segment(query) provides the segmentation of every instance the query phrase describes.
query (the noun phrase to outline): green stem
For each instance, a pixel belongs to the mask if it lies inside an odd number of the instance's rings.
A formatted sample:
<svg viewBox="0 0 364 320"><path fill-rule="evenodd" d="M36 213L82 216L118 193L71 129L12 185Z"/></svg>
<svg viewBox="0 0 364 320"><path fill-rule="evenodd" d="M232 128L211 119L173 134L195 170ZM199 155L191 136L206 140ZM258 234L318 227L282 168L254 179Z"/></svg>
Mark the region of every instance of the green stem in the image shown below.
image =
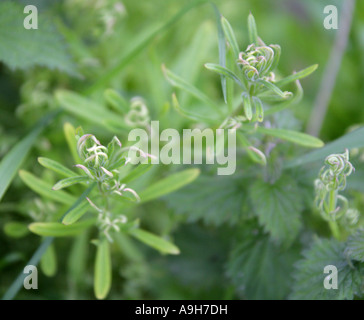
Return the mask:
<svg viewBox="0 0 364 320"><path fill-rule="evenodd" d="M334 212L336 208L336 199L337 191L335 190L331 190L329 194L329 214L331 214L331 212ZM338 240L342 239L341 238L341 236L338 224L337 223L335 220L330 220L329 222L329 226L331 230L333 236Z"/></svg>

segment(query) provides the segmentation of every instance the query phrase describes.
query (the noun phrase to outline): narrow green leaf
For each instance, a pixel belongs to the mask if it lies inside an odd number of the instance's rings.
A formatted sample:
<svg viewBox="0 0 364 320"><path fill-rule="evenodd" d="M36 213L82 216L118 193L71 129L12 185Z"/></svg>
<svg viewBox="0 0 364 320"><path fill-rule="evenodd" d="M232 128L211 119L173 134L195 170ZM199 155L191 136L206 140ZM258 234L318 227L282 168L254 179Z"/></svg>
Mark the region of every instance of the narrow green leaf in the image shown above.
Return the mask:
<svg viewBox="0 0 364 320"><path fill-rule="evenodd" d="M287 162L283 167L288 168L299 166L317 161L321 161L331 154L336 153L342 150L342 152L346 149L360 148L364 147L364 138L363 140L364 132L364 127L361 127L341 137L334 141L329 143L322 148L303 155L295 158Z"/></svg>
<svg viewBox="0 0 364 320"><path fill-rule="evenodd" d="M184 7L175 15L173 17L157 28L148 33L145 37L140 40L132 45L128 46L130 49L127 50L125 54L121 55L120 60L111 68L105 72L103 76L97 79L94 84L87 89L85 93L88 94L94 92L100 88L105 86L110 80L119 75L122 70L147 47L150 42L158 35L169 29L172 25L179 21L184 15L192 9L200 5L211 2L207 0L198 0L188 4Z"/></svg>
<svg viewBox="0 0 364 320"><path fill-rule="evenodd" d="M88 121L98 124L103 124L109 130L108 123L116 123L120 129L121 128L127 129L129 128L125 123L123 118L114 112L107 109L103 106L98 104L91 100L84 97L77 93L65 90L59 90L55 93L55 97L60 105L67 111L71 113Z"/></svg>
<svg viewBox="0 0 364 320"><path fill-rule="evenodd" d="M90 178L87 176L73 176L75 177L66 178L59 181L54 185L52 189L55 190L60 190L60 189L68 187L75 184L90 181Z"/></svg>
<svg viewBox="0 0 364 320"><path fill-rule="evenodd" d="M238 139L245 149L250 158L255 162L260 164L264 166L268 163L267 162L265 155L262 152L255 148L250 144L248 140L245 136L241 131L237 131L237 137Z"/></svg>
<svg viewBox="0 0 364 320"><path fill-rule="evenodd" d="M206 63L205 66L208 69L217 73L221 75L223 75L235 81L240 87L244 88L244 86L236 74L226 68L223 67L217 64L210 63Z"/></svg>
<svg viewBox="0 0 364 320"><path fill-rule="evenodd" d="M75 162L75 163L79 163L80 159L78 153L77 154L77 149L76 132L75 128L70 124L71 123L66 122L63 127L65 137L70 151Z"/></svg>
<svg viewBox="0 0 364 320"><path fill-rule="evenodd" d="M221 18L221 22L224 33L233 51L235 58L237 59L240 53L239 46L232 28L230 24L226 18L222 16Z"/></svg>
<svg viewBox="0 0 364 320"><path fill-rule="evenodd" d="M67 204L71 204L77 199L70 194L63 191L58 191L56 192L52 190L52 185L36 177L32 174L26 171L22 170L19 171L19 175L23 182L31 189L35 192L45 197L61 203Z"/></svg>
<svg viewBox="0 0 364 320"><path fill-rule="evenodd" d="M85 200L77 206L70 210L65 216L62 221L63 224L68 225L75 223L77 221L86 213L90 206L89 205L88 201Z"/></svg>
<svg viewBox="0 0 364 320"><path fill-rule="evenodd" d="M198 114L194 112L188 110L180 106L179 102L174 92L172 95L172 105L175 110L181 115L191 120L198 121L204 121L213 122L214 120L210 118L203 114Z"/></svg>
<svg viewBox="0 0 364 320"><path fill-rule="evenodd" d="M178 76L169 70L163 65L162 68L164 74L166 78L173 86L181 89L184 90L192 95L202 102L211 107L221 115L222 113L218 106L207 96L198 89L192 85L188 83L183 79Z"/></svg>
<svg viewBox="0 0 364 320"><path fill-rule="evenodd" d="M257 45L259 44L258 39L258 34L255 20L253 15L250 13L248 17L248 29L250 45L251 44L255 43L253 44Z"/></svg>
<svg viewBox="0 0 364 320"><path fill-rule="evenodd" d="M272 128L258 127L257 128L257 132L275 137L276 137L280 139L292 142L306 147L317 148L324 146L324 144L321 140L317 138L304 133L289 130Z"/></svg>
<svg viewBox="0 0 364 320"><path fill-rule="evenodd" d="M28 226L23 223L17 222L9 222L4 225L4 233L8 236L14 238L21 238L25 236L29 233L29 231L27 227Z"/></svg>
<svg viewBox="0 0 364 320"><path fill-rule="evenodd" d="M16 144L6 156L5 155L0 164L0 202L8 187L27 156L29 151L33 145L39 135L43 130L59 113L59 111L57 111L49 114L39 121L33 130L24 138Z"/></svg>
<svg viewBox="0 0 364 320"><path fill-rule="evenodd" d="M77 176L77 173L74 172L69 169L58 162L49 158L39 157L38 160L39 163L44 167L48 169L52 170L57 173L63 176L68 177L72 177Z"/></svg>
<svg viewBox="0 0 364 320"><path fill-rule="evenodd" d="M153 184L139 194L142 202L146 202L160 197L175 191L188 184L195 180L200 174L200 169L188 169L171 175Z"/></svg>
<svg viewBox="0 0 364 320"><path fill-rule="evenodd" d="M46 276L51 277L55 275L57 271L57 260L55 251L54 246L52 243L47 249L43 255L40 261L40 265L43 272Z"/></svg>
<svg viewBox="0 0 364 320"><path fill-rule="evenodd" d="M291 75L280 80L274 83L278 86L281 87L287 85L287 84L306 77L310 75L312 73L318 68L318 64L315 64Z"/></svg>
<svg viewBox="0 0 364 320"><path fill-rule="evenodd" d="M84 277L86 271L87 261L89 242L88 234L87 230L75 237L69 256L68 261L68 271L72 280L77 284L81 283L85 280Z"/></svg>
<svg viewBox="0 0 364 320"><path fill-rule="evenodd" d="M84 230L90 227L95 224L95 219L89 219L69 225L65 225L61 223L57 222L39 222L33 223L29 225L29 229L34 233L41 236L61 237L72 236L76 235L80 233Z"/></svg>
<svg viewBox="0 0 364 320"><path fill-rule="evenodd" d="M134 229L130 229L128 233L140 241L153 248L161 252L162 253L173 254L175 255L180 253L180 250L175 245L168 241L158 236L146 231L141 229L136 228Z"/></svg>
<svg viewBox="0 0 364 320"><path fill-rule="evenodd" d="M296 80L295 83L297 88L295 93L292 99L290 99L282 103L275 105L271 107L265 111L265 114L268 115L279 112L296 104L300 102L303 96L303 90L299 80Z"/></svg>
<svg viewBox="0 0 364 320"><path fill-rule="evenodd" d="M107 295L110 289L112 280L112 274L111 257L110 252L109 243L105 237L98 242L95 262L94 279L94 287L95 295L97 299L104 299Z"/></svg>
<svg viewBox="0 0 364 320"><path fill-rule="evenodd" d="M256 81L261 84L267 88L267 89L271 90L278 95L283 98L288 98L289 96L288 92L284 92L279 89L276 85L268 81L261 79L260 79Z"/></svg>
<svg viewBox="0 0 364 320"><path fill-rule="evenodd" d="M123 178L122 179L122 183L126 183L126 184L134 180L143 175L147 172L152 168L152 164L150 163L146 164L140 164L135 168L133 168L129 174L128 174Z"/></svg>
<svg viewBox="0 0 364 320"><path fill-rule="evenodd" d="M242 94L242 98L243 106L246 118L250 121L252 120L253 116L251 102L250 96L246 93L245 92Z"/></svg>
<svg viewBox="0 0 364 320"><path fill-rule="evenodd" d="M126 114L130 109L129 104L118 92L113 89L108 89L104 91L104 96L108 104L116 111L121 114Z"/></svg>

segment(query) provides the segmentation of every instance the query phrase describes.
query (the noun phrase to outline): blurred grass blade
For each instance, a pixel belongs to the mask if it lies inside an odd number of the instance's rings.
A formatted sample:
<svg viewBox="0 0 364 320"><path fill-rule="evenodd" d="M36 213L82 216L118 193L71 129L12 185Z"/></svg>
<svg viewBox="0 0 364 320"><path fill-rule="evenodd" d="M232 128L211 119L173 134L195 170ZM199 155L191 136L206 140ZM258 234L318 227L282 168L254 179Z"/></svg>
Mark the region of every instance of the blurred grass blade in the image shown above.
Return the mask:
<svg viewBox="0 0 364 320"><path fill-rule="evenodd" d="M99 125L102 124L106 128L110 130L110 124L116 123L120 129L130 129L125 123L123 118L114 112L107 109L103 106L74 92L65 90L58 90L55 94L56 99L62 108L74 115L82 118L86 120Z"/></svg>
<svg viewBox="0 0 364 320"><path fill-rule="evenodd" d="M188 169L171 175L153 184L146 189L140 193L141 202L146 202L160 197L175 191L192 182L198 177L200 173L200 169Z"/></svg>
<svg viewBox="0 0 364 320"><path fill-rule="evenodd" d="M158 35L169 29L174 24L182 18L187 12L196 7L203 4L211 2L207 0L197 0L199 1L194 1L188 4L179 11L179 12L166 22L151 32L148 33L143 39L139 40L136 44L129 46L130 48L125 54L121 56L120 60L116 64L116 65L109 70L101 77L90 87L83 93L88 94L92 93L108 84L108 82L116 76L119 75L122 70L147 47L152 40Z"/></svg>
<svg viewBox="0 0 364 320"><path fill-rule="evenodd" d="M275 137L284 140L292 142L306 147L317 148L324 146L324 144L321 140L317 138L304 133L289 130L281 129L269 128L261 127L257 127L257 132Z"/></svg>
<svg viewBox="0 0 364 320"><path fill-rule="evenodd" d="M315 64L291 75L280 80L274 83L278 86L281 87L286 85L297 80L304 78L308 76L316 70L318 66L318 64Z"/></svg>
<svg viewBox="0 0 364 320"><path fill-rule="evenodd" d="M40 265L43 272L46 276L51 277L55 275L57 271L57 260L55 251L54 246L52 243L47 249L43 255L40 262Z"/></svg>
<svg viewBox="0 0 364 320"><path fill-rule="evenodd" d="M160 237L144 230L143 230L137 228L129 230L129 234L131 235L140 241L153 248L161 252L162 253L170 254L174 254L175 255L180 253L180 250L175 245Z"/></svg>
<svg viewBox="0 0 364 320"><path fill-rule="evenodd" d="M79 163L80 159L78 153L77 154L77 149L76 132L75 128L69 123L67 123L69 122L65 123L63 128L67 143L75 163Z"/></svg>
<svg viewBox="0 0 364 320"><path fill-rule="evenodd" d="M223 30L227 40L229 43L233 51L235 57L237 60L240 52L240 50L235 35L231 26L227 19L225 17L221 17L221 22Z"/></svg>
<svg viewBox="0 0 364 320"><path fill-rule="evenodd" d="M110 106L116 111L121 114L125 114L129 112L130 109L129 104L118 92L113 89L109 89L105 90L104 95L105 99Z"/></svg>
<svg viewBox="0 0 364 320"><path fill-rule="evenodd" d="M295 158L287 162L284 166L285 168L289 168L315 162L316 161L323 161L328 155L337 153L342 152L346 149L360 148L364 147L364 126L341 137L334 141L327 144L322 148L303 155Z"/></svg>
<svg viewBox="0 0 364 320"><path fill-rule="evenodd" d="M23 182L31 189L35 192L45 197L53 200L60 203L71 204L77 199L70 194L63 191L58 191L56 192L52 190L52 185L38 178L32 174L26 171L22 170L18 173Z"/></svg>
<svg viewBox="0 0 364 320"><path fill-rule="evenodd" d="M86 182L90 180L91 179L87 176L73 176L75 177L66 178L61 180L54 185L52 189L56 191L70 186L76 184Z"/></svg>
<svg viewBox="0 0 364 320"><path fill-rule="evenodd" d="M22 269L18 276L7 290L2 299L5 300L12 300L23 286L23 281L26 276L27 275L23 273ZM41 258L49 246L50 246L54 239L53 237L48 237L44 239L44 240L35 252L31 258L26 265L32 265L37 266ZM83 192L83 193L75 202L66 212L64 216L71 210L84 200L85 198L91 191L95 185L94 182L90 187Z"/></svg>
<svg viewBox="0 0 364 320"><path fill-rule="evenodd" d="M94 287L95 295L97 299L104 299L107 295L110 289L112 280L112 276L111 259L110 252L109 243L106 238L102 238L99 242L97 246L97 250L95 262L94 281Z"/></svg>
<svg viewBox="0 0 364 320"><path fill-rule="evenodd" d="M191 120L198 121L210 122L214 122L214 119L208 118L206 115L198 114L181 107L175 93L173 93L172 96L172 105L175 110L181 115Z"/></svg>
<svg viewBox="0 0 364 320"><path fill-rule="evenodd" d="M85 200L77 206L68 212L62 220L62 223L66 225L69 225L74 223L77 221L86 213L90 206L88 202L88 201Z"/></svg>
<svg viewBox="0 0 364 320"><path fill-rule="evenodd" d="M225 37L222 24L221 21L222 16L218 9L216 5L212 3L215 13L217 26L218 36L218 43L219 59L219 63L222 67L226 67L226 44ZM221 84L225 103L229 103L228 102L227 81L224 75L221 75Z"/></svg>
<svg viewBox="0 0 364 320"><path fill-rule="evenodd" d="M29 151L35 142L39 135L43 130L61 111L58 110L47 115L42 119L38 123L32 131L24 138L15 145L7 155L5 155L0 164L0 202L8 187L27 156Z"/></svg>
<svg viewBox="0 0 364 320"><path fill-rule="evenodd" d="M4 225L4 233L8 236L14 238L21 238L25 236L29 233L29 231L26 224L18 222L9 222Z"/></svg>
<svg viewBox="0 0 364 320"><path fill-rule="evenodd" d="M88 219L69 225L65 225L59 222L37 222L29 224L29 229L34 233L41 236L62 237L72 236L80 234L81 232L95 224L96 219Z"/></svg>
<svg viewBox="0 0 364 320"><path fill-rule="evenodd" d="M54 160L47 158L43 157L39 157L38 160L38 161L42 166L55 172L61 175L62 176L68 177L72 177L77 176L77 173L74 172L69 169L58 162Z"/></svg>
<svg viewBox="0 0 364 320"><path fill-rule="evenodd" d="M85 231L76 237L75 237L68 260L68 271L70 276L72 280L76 285L82 283L84 276L86 268L88 252L88 247L89 243L88 238L88 233L86 229Z"/></svg>
<svg viewBox="0 0 364 320"><path fill-rule="evenodd" d="M208 69L217 73L221 75L223 75L235 81L240 87L244 88L244 86L240 80L237 76L237 75L232 72L226 68L223 67L219 65L211 63L206 63L205 66Z"/></svg>
<svg viewBox="0 0 364 320"><path fill-rule="evenodd" d="M143 175L147 172L152 168L152 164L150 163L146 164L139 164L137 167L132 169L130 173L129 173L123 178L122 179L122 183L128 184L129 183L134 180Z"/></svg>
<svg viewBox="0 0 364 320"><path fill-rule="evenodd" d="M248 29L250 45L251 44L259 45L258 38L258 34L255 19L251 12L248 17Z"/></svg>
<svg viewBox="0 0 364 320"><path fill-rule="evenodd" d="M218 106L207 96L202 92L191 84L187 83L186 81L175 74L172 71L168 70L163 64L162 69L164 74L166 78L171 84L173 86L183 90L189 93L205 104L210 106L221 115L222 113Z"/></svg>

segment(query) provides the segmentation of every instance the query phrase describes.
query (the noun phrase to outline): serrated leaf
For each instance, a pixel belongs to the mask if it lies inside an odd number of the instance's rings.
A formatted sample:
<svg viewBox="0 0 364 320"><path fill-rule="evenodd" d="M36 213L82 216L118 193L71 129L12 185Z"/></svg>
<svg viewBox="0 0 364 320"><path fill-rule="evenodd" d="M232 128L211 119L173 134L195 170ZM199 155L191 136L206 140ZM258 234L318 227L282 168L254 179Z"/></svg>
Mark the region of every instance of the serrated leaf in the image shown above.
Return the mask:
<svg viewBox="0 0 364 320"><path fill-rule="evenodd" d="M71 209L65 216L62 221L63 224L68 225L72 224L79 220L87 211L90 207L89 202L85 200L77 206Z"/></svg>
<svg viewBox="0 0 364 320"><path fill-rule="evenodd" d="M26 171L22 170L18 173L23 182L31 189L35 192L45 197L61 203L67 204L71 204L77 199L65 191L56 191L52 190L52 185L38 178L32 174Z"/></svg>
<svg viewBox="0 0 364 320"><path fill-rule="evenodd" d="M168 205L178 214L183 214L187 215L189 221L193 222L201 220L208 224L219 226L224 223L232 225L237 223L241 217L242 206L244 199L244 195L242 189L239 185L238 180L230 177L220 176L215 176L209 177L201 176L192 183L176 192L166 197L165 199Z"/></svg>
<svg viewBox="0 0 364 320"><path fill-rule="evenodd" d="M43 157L39 157L38 160L39 163L44 167L48 169L52 170L57 173L63 176L68 177L72 177L77 176L77 173L74 172L69 169L58 162L54 160L47 158Z"/></svg>
<svg viewBox="0 0 364 320"><path fill-rule="evenodd" d="M73 176L75 177L66 178L59 181L54 185L52 189L56 191L70 186L76 184L85 182L90 181L90 178L87 176Z"/></svg>
<svg viewBox="0 0 364 320"><path fill-rule="evenodd" d="M69 225L65 225L61 223L55 222L39 222L33 223L29 225L29 229L34 233L41 236L52 237L61 237L72 236L76 235L80 233L91 226L95 224L95 219L89 219Z"/></svg>
<svg viewBox="0 0 364 320"><path fill-rule="evenodd" d="M255 214L258 216L259 223L271 234L272 238L280 242L291 243L297 235L301 226L300 214L302 210L302 197L298 188L294 181L283 175L279 180L272 184L262 181L257 181L249 188L249 192Z"/></svg>
<svg viewBox="0 0 364 320"><path fill-rule="evenodd" d="M112 275L111 257L110 252L109 243L105 237L98 242L95 262L94 279L94 289L95 295L97 299L104 299L107 295L111 287Z"/></svg>
<svg viewBox="0 0 364 320"><path fill-rule="evenodd" d="M4 233L8 236L14 238L21 238L25 236L29 233L29 231L26 224L18 222L9 222L4 225Z"/></svg>
<svg viewBox="0 0 364 320"><path fill-rule="evenodd" d="M51 277L55 275L57 271L57 260L55 251L54 246L52 243L47 249L43 255L40 261L40 265L43 272L46 276Z"/></svg>
<svg viewBox="0 0 364 320"><path fill-rule="evenodd" d="M350 236L347 242L347 246L346 251L350 258L357 261L364 262L364 229L359 229L354 235Z"/></svg>
<svg viewBox="0 0 364 320"><path fill-rule="evenodd" d="M200 173L200 169L187 169L180 172L171 175L153 184L139 194L142 202L146 202L160 197L173 192L192 182L198 177Z"/></svg>
<svg viewBox="0 0 364 320"><path fill-rule="evenodd" d="M12 69L27 69L36 66L44 66L51 69L57 69L73 76L80 76L75 65L70 56L65 43L62 37L50 19L42 13L38 13L38 29L26 29L24 26L24 20L26 16L23 11L25 7L10 1L0 2L0 59Z"/></svg>
<svg viewBox="0 0 364 320"><path fill-rule="evenodd" d="M348 258L344 255L345 243L333 239L316 239L309 249L303 252L304 259L295 264L296 270L294 274L295 281L292 294L290 299L299 300L343 300L345 299L352 300L356 294L360 294L360 290L362 283L362 277L359 265L350 265ZM329 290L324 287L324 279L329 275L324 272L324 268L330 265L335 266L338 271L338 288Z"/></svg>
<svg viewBox="0 0 364 320"><path fill-rule="evenodd" d="M175 245L168 241L156 235L146 231L138 228L135 228L128 231L130 235L149 246L161 252L161 253L174 254L178 254L180 253L179 249Z"/></svg>
<svg viewBox="0 0 364 320"><path fill-rule="evenodd" d="M287 297L290 291L292 280L291 275L293 271L293 264L298 257L296 250L285 251L278 247L266 236L259 234L258 230L250 230L250 234L246 232L242 238L234 248L230 257L227 263L227 273L232 282L242 294L242 298L253 300L262 300L283 299Z"/></svg>
<svg viewBox="0 0 364 320"><path fill-rule="evenodd" d="M300 132L290 130L273 128L259 127L257 127L257 132L272 136L280 139L288 141L307 147L315 148L319 148L324 146L324 143L319 139L310 135Z"/></svg>

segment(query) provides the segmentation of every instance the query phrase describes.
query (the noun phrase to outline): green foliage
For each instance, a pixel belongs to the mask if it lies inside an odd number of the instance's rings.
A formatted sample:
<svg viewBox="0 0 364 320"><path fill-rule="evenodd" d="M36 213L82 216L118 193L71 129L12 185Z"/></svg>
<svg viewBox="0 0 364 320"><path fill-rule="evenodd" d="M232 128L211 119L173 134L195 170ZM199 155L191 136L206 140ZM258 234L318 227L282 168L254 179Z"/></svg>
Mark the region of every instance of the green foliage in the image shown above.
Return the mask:
<svg viewBox="0 0 364 320"><path fill-rule="evenodd" d="M70 75L75 76L80 76L67 48L67 46L51 19L45 15L39 13L38 20L39 29L24 29L23 22L26 16L23 12L24 7L12 1L3 1L0 5L0 43L2 44L0 50L0 60L2 61L12 69L28 69L35 66L43 66L52 69L57 69Z"/></svg>
<svg viewBox="0 0 364 320"><path fill-rule="evenodd" d="M303 253L304 259L299 261L296 265L295 280L291 297L293 299L322 300L332 300L353 299L355 295L361 294L361 290L363 275L362 267L358 263L353 264L344 252L346 244L333 239L316 239L309 249L306 249ZM335 290L327 290L323 285L323 281L327 275L323 273L324 267L331 265L337 267L338 273L338 288Z"/></svg>
<svg viewBox="0 0 364 320"><path fill-rule="evenodd" d="M249 299L267 300L274 299L283 299L288 297L292 283L291 275L293 274L293 267L292 265L297 258L297 252L293 251L285 251L271 241L268 236L263 234L257 229L249 229L249 233L244 233L244 237L240 237L233 250L227 264L227 272L233 283L241 293L242 296Z"/></svg>
<svg viewBox="0 0 364 320"><path fill-rule="evenodd" d="M359 230L353 235L348 239L347 245L346 252L350 258L357 261L364 262L364 232L362 228L361 230Z"/></svg>

